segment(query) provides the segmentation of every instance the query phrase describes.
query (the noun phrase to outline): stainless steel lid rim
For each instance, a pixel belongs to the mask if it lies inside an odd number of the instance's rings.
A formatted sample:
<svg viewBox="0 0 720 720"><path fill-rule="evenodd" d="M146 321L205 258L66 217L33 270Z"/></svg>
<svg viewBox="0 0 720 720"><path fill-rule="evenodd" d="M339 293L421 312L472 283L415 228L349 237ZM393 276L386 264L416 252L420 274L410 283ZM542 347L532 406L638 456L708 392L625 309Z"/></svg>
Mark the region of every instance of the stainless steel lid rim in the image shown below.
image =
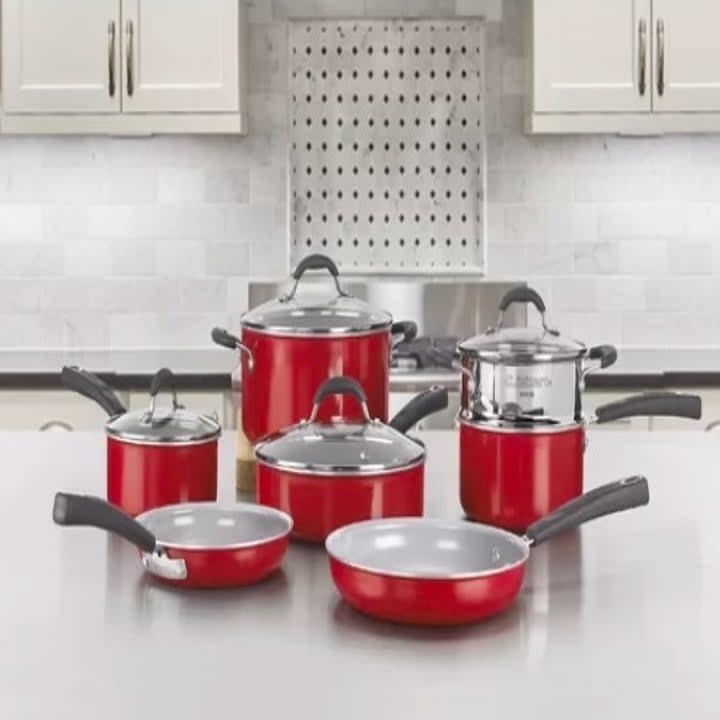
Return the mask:
<svg viewBox="0 0 720 720"><path fill-rule="evenodd" d="M316 475L326 477L332 480L343 481L349 478L337 476L348 476L352 479L388 475L411 470L424 465L427 453L423 450L422 455L415 461L405 464L392 466L374 465L349 465L345 466L339 465L332 466L326 465L307 465L286 461L264 458L256 448L256 462L265 467L300 476Z"/></svg>
<svg viewBox="0 0 720 720"><path fill-rule="evenodd" d="M126 444L153 447L183 447L198 446L217 442L222 433L221 428L214 434L203 438L184 440L176 440L171 438L165 439L152 439L131 436L114 433L106 427L104 432L108 438Z"/></svg>
<svg viewBox="0 0 720 720"><path fill-rule="evenodd" d="M306 339L325 340L329 338L363 337L370 336L383 332L389 332L392 325L392 320L374 325L365 329L342 328L322 329L310 329L263 326L241 320L241 327L255 333L273 337L302 338Z"/></svg>
<svg viewBox="0 0 720 720"><path fill-rule="evenodd" d="M565 432L573 432L579 429L584 429L588 421L553 422L547 423L539 422L535 425L528 423L521 424L491 419L469 418L463 415L462 411L458 415L457 419L460 424L475 429L501 434L555 434Z"/></svg>
<svg viewBox="0 0 720 720"><path fill-rule="evenodd" d="M583 358L587 353L587 347L581 351L572 353L555 353L551 354L543 353L523 354L509 350L507 354L500 352L464 348L459 344L458 351L461 356L482 361L495 365L518 366L529 366L544 363L552 363L571 362Z"/></svg>

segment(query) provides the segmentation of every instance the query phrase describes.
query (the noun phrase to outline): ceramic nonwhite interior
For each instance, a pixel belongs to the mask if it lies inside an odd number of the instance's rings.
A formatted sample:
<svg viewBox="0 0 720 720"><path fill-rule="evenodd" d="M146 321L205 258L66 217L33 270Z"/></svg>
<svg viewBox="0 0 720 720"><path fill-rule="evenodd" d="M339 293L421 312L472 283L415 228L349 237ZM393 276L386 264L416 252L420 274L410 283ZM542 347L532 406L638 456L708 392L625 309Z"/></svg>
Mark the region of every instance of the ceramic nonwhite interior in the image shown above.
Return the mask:
<svg viewBox="0 0 720 720"><path fill-rule="evenodd" d="M452 521L423 518L403 518L366 521L347 526L332 533L326 541L327 552L335 559L354 568L385 575L418 579L454 579L473 578L494 574L524 563L529 553L528 542L506 531L461 520Z"/></svg>
<svg viewBox="0 0 720 720"><path fill-rule="evenodd" d="M287 514L269 507L244 503L225 508L211 502L167 506L149 511L138 516L136 520L152 532L160 546L187 549L225 549L249 547L269 542L289 534L292 527L292 520Z"/></svg>

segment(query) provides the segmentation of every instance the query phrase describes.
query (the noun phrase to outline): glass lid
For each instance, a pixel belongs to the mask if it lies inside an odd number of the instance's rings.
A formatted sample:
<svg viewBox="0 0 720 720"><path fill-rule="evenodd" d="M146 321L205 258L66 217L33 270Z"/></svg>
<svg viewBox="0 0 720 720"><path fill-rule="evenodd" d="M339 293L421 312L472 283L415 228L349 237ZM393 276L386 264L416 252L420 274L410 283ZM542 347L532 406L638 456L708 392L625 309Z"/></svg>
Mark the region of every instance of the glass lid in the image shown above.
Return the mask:
<svg viewBox="0 0 720 720"><path fill-rule="evenodd" d="M487 332L459 343L458 349L461 354L469 354L494 363L529 363L573 359L585 354L586 346L581 342L563 336L556 330L547 325L545 313L545 304L538 294L530 288L522 287L510 290L501 301L496 324L489 328ZM503 312L514 302L528 302L534 304L540 313L541 327L503 327Z"/></svg>
<svg viewBox="0 0 720 720"><path fill-rule="evenodd" d="M339 272L334 262L325 255L310 255L300 262L293 274L294 284L290 292L280 298L264 303L245 314L241 322L247 327L271 333L290 334L350 334L382 329L391 325L392 317L388 312L372 307L362 300L353 297L343 290L339 282ZM336 293L331 295L305 291L298 294L299 282L306 270L326 269L334 280Z"/></svg>

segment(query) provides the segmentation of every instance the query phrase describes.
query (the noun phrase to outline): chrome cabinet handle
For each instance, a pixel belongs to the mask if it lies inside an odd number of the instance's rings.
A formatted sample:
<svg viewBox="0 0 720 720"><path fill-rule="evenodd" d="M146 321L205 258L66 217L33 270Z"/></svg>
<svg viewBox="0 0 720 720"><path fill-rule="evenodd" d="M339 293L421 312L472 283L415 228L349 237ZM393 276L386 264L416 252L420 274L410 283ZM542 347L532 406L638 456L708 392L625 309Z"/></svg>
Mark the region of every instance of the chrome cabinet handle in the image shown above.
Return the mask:
<svg viewBox="0 0 720 720"><path fill-rule="evenodd" d="M116 31L116 25L114 19L108 22L108 71L109 75L108 80L108 88L109 96L113 98L116 90L115 67L115 53Z"/></svg>
<svg viewBox="0 0 720 720"><path fill-rule="evenodd" d="M126 52L126 64L127 78L126 83L128 96L132 96L134 92L133 50L134 42L134 26L132 20L128 20L126 26L127 41Z"/></svg>
<svg viewBox="0 0 720 720"><path fill-rule="evenodd" d="M658 19L656 28L657 38L657 91L659 96L663 96L665 89L665 47L664 24L663 19Z"/></svg>
<svg viewBox="0 0 720 720"><path fill-rule="evenodd" d="M640 96L644 96L646 91L646 70L647 48L647 25L645 19L640 19L638 29L639 42L638 61L639 65L638 72L638 91Z"/></svg>

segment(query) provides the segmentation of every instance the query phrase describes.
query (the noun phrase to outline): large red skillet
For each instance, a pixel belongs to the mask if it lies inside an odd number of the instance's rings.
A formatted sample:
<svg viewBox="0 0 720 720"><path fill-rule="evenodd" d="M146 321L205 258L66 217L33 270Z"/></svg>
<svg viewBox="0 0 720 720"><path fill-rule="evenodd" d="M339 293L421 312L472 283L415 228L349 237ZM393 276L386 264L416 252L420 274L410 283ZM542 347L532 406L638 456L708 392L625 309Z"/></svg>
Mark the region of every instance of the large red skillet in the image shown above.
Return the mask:
<svg viewBox="0 0 720 720"><path fill-rule="evenodd" d="M181 504L151 510L135 518L98 497L57 493L52 515L56 524L94 527L115 533L138 547L145 569L165 582L193 588L209 588L245 585L262 579L279 567L287 549L292 520L286 514L271 508L242 503L225 508L210 502Z"/></svg>
<svg viewBox="0 0 720 720"><path fill-rule="evenodd" d="M647 504L649 500L648 484L644 477L635 476L599 487L572 501L530 526L524 536L520 537L499 528L464 521L417 518L390 519L360 522L337 530L327 538L326 547L329 554L332 577L340 593L349 604L365 614L397 622L428 625L456 625L474 622L503 611L511 604L520 591L531 548L558 534L595 518Z"/></svg>

